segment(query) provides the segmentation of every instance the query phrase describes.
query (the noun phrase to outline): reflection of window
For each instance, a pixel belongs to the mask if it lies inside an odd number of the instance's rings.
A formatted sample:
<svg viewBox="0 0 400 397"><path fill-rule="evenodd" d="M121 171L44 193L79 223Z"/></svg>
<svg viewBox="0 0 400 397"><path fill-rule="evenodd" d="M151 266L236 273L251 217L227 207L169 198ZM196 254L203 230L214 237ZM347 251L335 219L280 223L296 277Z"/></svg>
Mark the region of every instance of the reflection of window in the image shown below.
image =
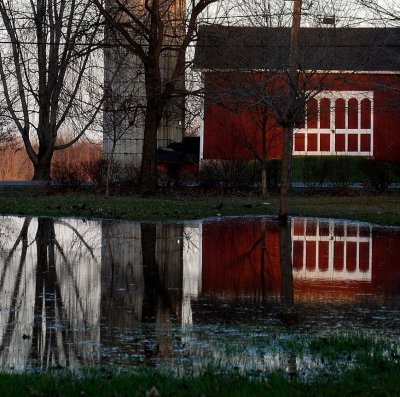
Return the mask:
<svg viewBox="0 0 400 397"><path fill-rule="evenodd" d="M296 128L294 139L294 154L316 154L329 155L336 154L373 155L373 92L367 91L327 91L319 94L307 102L304 122Z"/></svg>
<svg viewBox="0 0 400 397"><path fill-rule="evenodd" d="M294 218L292 224L292 249L294 276L298 278L315 279L371 281L372 269L372 227L349 223L336 223L332 221L319 221Z"/></svg>

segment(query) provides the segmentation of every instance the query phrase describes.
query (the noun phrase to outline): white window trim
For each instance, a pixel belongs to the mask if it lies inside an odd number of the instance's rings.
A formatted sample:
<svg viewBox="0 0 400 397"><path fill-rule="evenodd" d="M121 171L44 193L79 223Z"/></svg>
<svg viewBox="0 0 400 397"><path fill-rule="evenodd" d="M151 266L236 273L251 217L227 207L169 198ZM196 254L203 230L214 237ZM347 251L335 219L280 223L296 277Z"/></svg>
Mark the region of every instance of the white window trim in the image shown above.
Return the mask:
<svg viewBox="0 0 400 397"><path fill-rule="evenodd" d="M374 95L373 91L323 91L312 97L317 100L318 111L317 120L317 128L309 129L307 125L307 113L305 117L305 128L295 129L293 139L293 155L341 155L364 156L373 156L374 138ZM361 102L364 98L370 100L371 106L371 128L367 129L348 129L348 101L353 98L357 100L358 104L358 125L361 126ZM370 151L348 151L348 136L351 134L358 134L358 148L361 149L361 134L370 135ZM297 133L301 133L305 135L304 147L307 148L308 144L308 133L311 132L317 135L317 151L303 150L296 150L295 143L295 138ZM345 129L335 129L335 100L342 99L346 101L345 110ZM330 107L330 128L320 128L320 101L323 99L329 99L331 104ZM335 151L335 141L332 136L334 134L345 135L345 151ZM320 139L321 135L330 135L330 151L320 151Z"/></svg>

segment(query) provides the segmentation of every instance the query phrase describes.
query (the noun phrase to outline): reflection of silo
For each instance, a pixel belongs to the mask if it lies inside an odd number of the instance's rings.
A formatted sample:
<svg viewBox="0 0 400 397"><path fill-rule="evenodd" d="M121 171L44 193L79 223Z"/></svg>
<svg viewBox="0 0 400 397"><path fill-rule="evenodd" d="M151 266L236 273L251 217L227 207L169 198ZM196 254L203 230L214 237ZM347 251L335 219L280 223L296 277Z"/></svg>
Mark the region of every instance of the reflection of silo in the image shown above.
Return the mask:
<svg viewBox="0 0 400 397"><path fill-rule="evenodd" d="M141 229L139 223L126 222L110 222L104 221L102 227L102 281L103 285L102 296L102 315L104 319L104 323L110 327L131 328L136 324L141 322L142 316L143 296L144 288L141 237Z"/></svg>
<svg viewBox="0 0 400 397"><path fill-rule="evenodd" d="M139 167L141 162L145 115L145 80L142 60L129 49L124 47L121 38L117 38L107 30L106 35L106 41L112 45L104 50L104 58L105 68L104 75L106 91L106 98L104 120L104 151L106 158L110 153L114 139L116 140L115 159L122 167ZM160 63L162 86L172 81L172 74L176 63L177 51L173 49L180 45L184 30L183 23L186 0L162 0L159 8L166 9L163 13L164 17L165 31L163 43L164 48L160 57ZM170 98L164 112L158 132L158 147L165 147L172 142L178 142L182 140L184 127L184 100L181 95L176 98ZM131 0L131 11L146 26L149 22L149 13L144 9L143 0ZM143 37L143 31L137 34L132 31L131 35L146 52L149 46ZM178 87L184 88L184 77L182 76L177 83ZM108 8L112 6L113 0L108 0ZM121 16L128 22L129 17Z"/></svg>
<svg viewBox="0 0 400 397"><path fill-rule="evenodd" d="M161 224L122 222L103 222L102 239L102 314L104 327L102 334L102 343L106 345L111 338L114 345L113 332L117 329L129 329L143 334L144 339L135 341L135 350L149 355L148 340L154 340L154 345L150 350L151 354L168 354L174 341L172 330L172 325L182 323L182 276L183 246L182 242L183 224ZM154 335L149 330L154 326L157 331Z"/></svg>
<svg viewBox="0 0 400 397"><path fill-rule="evenodd" d="M102 241L102 277L103 283L102 298L103 302L102 306L104 321L111 327L131 327L138 323L150 321L167 322L172 318L181 321L182 281L182 232L183 226L178 224L144 224L128 222L103 222Z"/></svg>
<svg viewBox="0 0 400 397"><path fill-rule="evenodd" d="M182 307L182 325L191 325L193 322L193 316L191 304L191 299L198 299L201 293L202 259L202 224L200 221L185 225L183 236L183 273L182 288L183 292Z"/></svg>
<svg viewBox="0 0 400 397"><path fill-rule="evenodd" d="M157 315L157 322L166 323L169 318L173 318L180 322L182 317L181 307L182 297L182 234L183 226L179 224L161 224L157 226L156 255L156 261L158 268L159 279L166 294L160 295L160 304L164 307L159 307Z"/></svg>

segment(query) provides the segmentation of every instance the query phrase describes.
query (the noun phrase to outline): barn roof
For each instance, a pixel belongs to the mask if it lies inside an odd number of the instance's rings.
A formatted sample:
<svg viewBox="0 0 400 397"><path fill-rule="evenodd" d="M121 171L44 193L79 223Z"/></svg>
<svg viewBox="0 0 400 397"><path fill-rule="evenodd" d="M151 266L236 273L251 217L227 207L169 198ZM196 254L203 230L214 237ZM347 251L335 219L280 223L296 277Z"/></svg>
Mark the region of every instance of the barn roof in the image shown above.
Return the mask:
<svg viewBox="0 0 400 397"><path fill-rule="evenodd" d="M400 28L331 28L302 28L300 36L300 70L378 71L400 71ZM200 27L194 62L195 68L199 69L238 70L253 70L258 69L279 70L286 69L288 65L290 40L290 28L243 27L218 25L204 25Z"/></svg>

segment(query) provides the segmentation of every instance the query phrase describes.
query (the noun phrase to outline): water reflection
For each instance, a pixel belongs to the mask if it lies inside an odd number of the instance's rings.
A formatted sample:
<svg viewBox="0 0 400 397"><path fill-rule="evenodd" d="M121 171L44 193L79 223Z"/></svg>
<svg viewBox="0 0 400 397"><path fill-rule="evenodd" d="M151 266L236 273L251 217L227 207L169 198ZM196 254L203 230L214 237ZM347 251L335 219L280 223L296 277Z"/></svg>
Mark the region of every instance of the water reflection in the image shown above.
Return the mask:
<svg viewBox="0 0 400 397"><path fill-rule="evenodd" d="M101 266L99 234L92 230L93 223L84 223L76 221L68 222L46 218L42 219L3 218L0 227L1 242L0 261L0 367L20 370L28 367L43 368L51 366L73 366L82 361L89 363L97 362L99 355L98 348L100 340L100 272Z"/></svg>
<svg viewBox="0 0 400 397"><path fill-rule="evenodd" d="M109 362L174 366L178 357L181 363L200 359L220 363L227 358L217 349L218 343L235 343L241 336L236 325L288 327L309 330L356 325L367 327L384 327L392 332L398 329L400 284L400 232L394 229L376 228L365 224L296 218L285 228L267 218L231 219L208 222L161 224L104 221L100 222L66 219L2 217L0 221L0 367L6 370L45 369L52 367L77 367ZM232 354L237 364L247 360L261 366L289 368L294 374L302 365L290 351L282 355L265 349L259 355L248 341L248 351ZM257 328L257 338L268 339L264 331Z"/></svg>

